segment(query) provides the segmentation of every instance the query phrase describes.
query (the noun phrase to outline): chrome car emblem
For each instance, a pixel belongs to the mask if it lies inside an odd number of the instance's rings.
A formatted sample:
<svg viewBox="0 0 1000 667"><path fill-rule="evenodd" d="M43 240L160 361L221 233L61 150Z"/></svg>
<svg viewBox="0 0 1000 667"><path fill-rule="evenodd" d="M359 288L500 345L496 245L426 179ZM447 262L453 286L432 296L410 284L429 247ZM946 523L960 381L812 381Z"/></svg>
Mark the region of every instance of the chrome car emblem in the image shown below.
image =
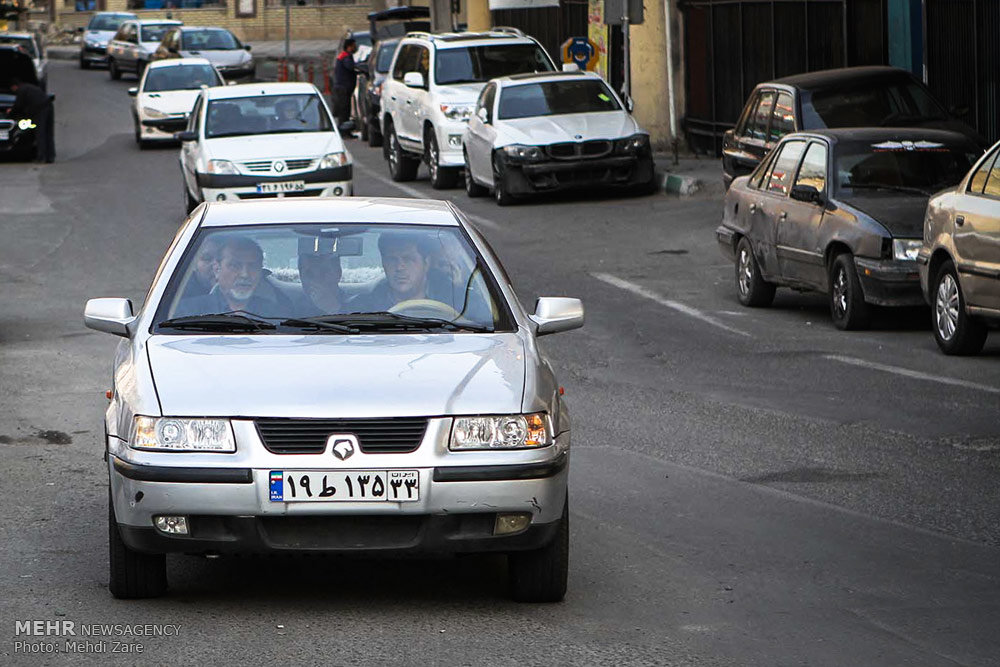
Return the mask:
<svg viewBox="0 0 1000 667"><path fill-rule="evenodd" d="M276 172L280 172L284 171L286 164L282 161L275 161L273 164L273 170Z"/></svg>
<svg viewBox="0 0 1000 667"><path fill-rule="evenodd" d="M328 447L332 442L332 452L335 457L342 461L351 457L357 449L357 440L355 436L351 435L331 435L327 441Z"/></svg>

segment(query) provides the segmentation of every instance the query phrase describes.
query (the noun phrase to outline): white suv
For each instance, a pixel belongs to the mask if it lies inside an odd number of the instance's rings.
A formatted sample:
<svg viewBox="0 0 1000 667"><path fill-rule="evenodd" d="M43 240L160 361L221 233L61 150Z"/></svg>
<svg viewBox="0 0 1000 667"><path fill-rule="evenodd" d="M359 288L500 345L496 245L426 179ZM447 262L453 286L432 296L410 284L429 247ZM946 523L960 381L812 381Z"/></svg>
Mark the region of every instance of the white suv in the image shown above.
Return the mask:
<svg viewBox="0 0 1000 667"><path fill-rule="evenodd" d="M482 33L452 33L444 34L410 33L400 44L382 90L382 124L385 140L383 149L394 181L414 180L421 160L427 161L433 188L440 189L453 187L463 166L463 135L479 94L486 82L494 78L522 73L555 71L556 67L540 43L516 30L505 29Z"/></svg>

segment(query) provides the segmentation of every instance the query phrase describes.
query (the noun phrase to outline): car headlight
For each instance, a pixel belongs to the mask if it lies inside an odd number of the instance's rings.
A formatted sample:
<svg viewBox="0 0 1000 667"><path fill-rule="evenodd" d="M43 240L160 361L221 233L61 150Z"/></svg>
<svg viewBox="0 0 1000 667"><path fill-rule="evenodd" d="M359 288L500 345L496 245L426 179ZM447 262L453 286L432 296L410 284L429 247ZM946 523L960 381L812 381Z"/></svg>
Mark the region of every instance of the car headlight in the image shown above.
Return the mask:
<svg viewBox="0 0 1000 667"><path fill-rule="evenodd" d="M449 448L455 450L518 449L543 447L552 444L551 428L549 416L543 412L534 414L461 417L454 418Z"/></svg>
<svg viewBox="0 0 1000 667"><path fill-rule="evenodd" d="M145 106L142 109L143 113L150 119L159 119L168 117L168 114L162 112L154 108Z"/></svg>
<svg viewBox="0 0 1000 667"><path fill-rule="evenodd" d="M30 119L25 118L18 120L17 125L18 129L24 131L31 129L36 129L37 125Z"/></svg>
<svg viewBox="0 0 1000 667"><path fill-rule="evenodd" d="M239 173L233 163L227 160L209 160L207 164L206 173L224 175L231 175Z"/></svg>
<svg viewBox="0 0 1000 667"><path fill-rule="evenodd" d="M323 156L319 163L319 169L330 169L347 165L349 161L346 152L335 152Z"/></svg>
<svg viewBox="0 0 1000 667"><path fill-rule="evenodd" d="M893 256L895 260L906 261L915 261L922 246L923 242L921 239L893 239Z"/></svg>
<svg viewBox="0 0 1000 667"><path fill-rule="evenodd" d="M442 103L440 106L441 111L448 120L463 121L468 121L472 114L474 108L474 104L452 103Z"/></svg>
<svg viewBox="0 0 1000 667"><path fill-rule="evenodd" d="M543 160L544 155L542 150L539 146L510 145L503 148L505 155L512 161L519 161L530 162Z"/></svg>
<svg viewBox="0 0 1000 667"><path fill-rule="evenodd" d="M235 441L230 421L226 419L190 419L184 418L136 416L128 445L133 449L153 451L197 451L232 452L236 450Z"/></svg>
<svg viewBox="0 0 1000 667"><path fill-rule="evenodd" d="M629 155L641 154L649 151L649 136L645 134L636 134L616 141L616 152Z"/></svg>

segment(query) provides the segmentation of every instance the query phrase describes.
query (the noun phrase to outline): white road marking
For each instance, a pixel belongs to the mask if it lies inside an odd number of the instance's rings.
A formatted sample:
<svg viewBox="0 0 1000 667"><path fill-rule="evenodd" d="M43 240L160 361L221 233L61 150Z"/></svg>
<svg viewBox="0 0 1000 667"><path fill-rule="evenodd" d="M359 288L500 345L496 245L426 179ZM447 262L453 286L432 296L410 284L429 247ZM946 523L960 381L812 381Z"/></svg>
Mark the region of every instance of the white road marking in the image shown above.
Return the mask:
<svg viewBox="0 0 1000 667"><path fill-rule="evenodd" d="M395 182L377 173L373 170L362 164L355 162L353 166L357 170L365 174L369 177L383 184L397 189L413 198L431 200L438 198L430 196L415 188L404 184ZM477 225L496 230L501 229L501 225L489 219L462 211L468 219Z"/></svg>
<svg viewBox="0 0 1000 667"><path fill-rule="evenodd" d="M885 372L913 379L926 381L996 394L1000 394L1000 388L992 386L959 379L938 376L901 367L883 364L853 357L838 355L824 355L826 359L849 365Z"/></svg>
<svg viewBox="0 0 1000 667"><path fill-rule="evenodd" d="M730 326L697 309L682 303L664 297L642 286L606 273L591 273L593 277L603 282L653 301L668 308L672 309L731 333L747 337L753 337L748 333Z"/></svg>

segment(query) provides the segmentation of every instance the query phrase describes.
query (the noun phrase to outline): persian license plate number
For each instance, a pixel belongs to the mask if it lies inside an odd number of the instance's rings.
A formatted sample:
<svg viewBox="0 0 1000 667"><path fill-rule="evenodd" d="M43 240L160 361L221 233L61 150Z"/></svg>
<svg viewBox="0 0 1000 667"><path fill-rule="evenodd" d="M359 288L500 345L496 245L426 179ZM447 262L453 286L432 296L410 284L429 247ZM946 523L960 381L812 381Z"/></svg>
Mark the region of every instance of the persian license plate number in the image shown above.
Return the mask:
<svg viewBox="0 0 1000 667"><path fill-rule="evenodd" d="M257 193L275 193L282 192L301 191L305 189L305 181L289 181L285 182L257 183Z"/></svg>
<svg viewBox="0 0 1000 667"><path fill-rule="evenodd" d="M269 474L269 497L272 502L412 502L419 501L419 475L417 470L368 470L304 471L272 470Z"/></svg>

